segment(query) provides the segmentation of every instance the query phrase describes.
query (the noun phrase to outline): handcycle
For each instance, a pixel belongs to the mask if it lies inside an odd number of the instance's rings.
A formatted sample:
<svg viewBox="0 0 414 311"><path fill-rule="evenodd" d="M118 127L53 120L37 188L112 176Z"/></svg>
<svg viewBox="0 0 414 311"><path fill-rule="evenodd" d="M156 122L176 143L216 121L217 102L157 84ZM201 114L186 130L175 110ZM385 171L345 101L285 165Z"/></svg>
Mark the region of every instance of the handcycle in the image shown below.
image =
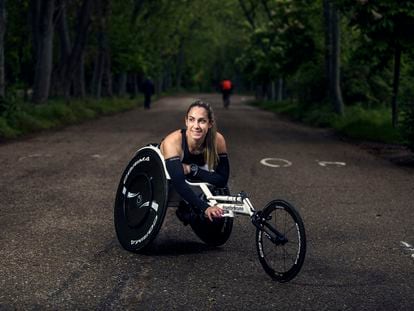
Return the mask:
<svg viewBox="0 0 414 311"><path fill-rule="evenodd" d="M306 251L306 237L304 225L300 215L290 203L282 200L272 200L261 210L256 211L247 194L243 191L235 195L231 195L228 188L217 188L203 182L196 182L186 181L202 199L209 201L209 205L219 205L224 211L223 217L215 219L212 223L208 219L196 218L190 224L191 228L200 239L208 245L217 246L223 245L227 241L231 234L233 226L233 218L237 215L249 216L256 230L255 242L259 260L264 270L273 280L281 282L288 282L298 274L304 262ZM122 247L129 251L138 253L145 251L157 235L162 225L168 207L178 207L182 201L174 190L162 155L156 144L150 144L138 150L125 169L120 180L116 194L114 210L114 221L117 237Z"/></svg>

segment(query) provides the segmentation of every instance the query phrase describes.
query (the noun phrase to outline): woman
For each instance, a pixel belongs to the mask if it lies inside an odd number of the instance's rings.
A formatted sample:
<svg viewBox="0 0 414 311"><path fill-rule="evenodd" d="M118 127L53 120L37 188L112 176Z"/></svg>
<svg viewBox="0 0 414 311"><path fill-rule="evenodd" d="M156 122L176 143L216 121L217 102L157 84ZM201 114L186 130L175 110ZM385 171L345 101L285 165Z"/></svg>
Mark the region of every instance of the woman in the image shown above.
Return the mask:
<svg viewBox="0 0 414 311"><path fill-rule="evenodd" d="M227 156L226 144L223 135L217 132L212 108L209 104L200 100L197 100L189 106L185 118L186 129L177 130L168 135L161 143L160 149L165 159L166 166L172 182L175 189L182 198L191 206L197 210L194 212L200 212L211 221L215 218L221 218L223 211L219 206L209 206L207 202L202 200L196 195L185 181L186 177L194 178L211 184L218 187L226 187L229 176L229 162ZM184 211L181 209L177 209L177 215L186 225L191 219L191 211Z"/></svg>

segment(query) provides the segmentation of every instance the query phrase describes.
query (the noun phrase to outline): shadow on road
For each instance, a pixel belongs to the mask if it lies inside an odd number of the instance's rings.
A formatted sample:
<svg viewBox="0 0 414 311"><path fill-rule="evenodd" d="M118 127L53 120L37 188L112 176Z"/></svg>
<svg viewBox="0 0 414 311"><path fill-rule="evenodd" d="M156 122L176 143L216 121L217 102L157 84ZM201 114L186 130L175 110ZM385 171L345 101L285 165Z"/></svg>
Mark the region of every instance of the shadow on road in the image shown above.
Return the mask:
<svg viewBox="0 0 414 311"><path fill-rule="evenodd" d="M149 248L145 250L142 254L150 256L167 256L178 255L195 254L199 254L205 252L209 252L216 251L220 252L223 250L219 247L209 246L201 242L170 239L171 240L166 240L154 242Z"/></svg>

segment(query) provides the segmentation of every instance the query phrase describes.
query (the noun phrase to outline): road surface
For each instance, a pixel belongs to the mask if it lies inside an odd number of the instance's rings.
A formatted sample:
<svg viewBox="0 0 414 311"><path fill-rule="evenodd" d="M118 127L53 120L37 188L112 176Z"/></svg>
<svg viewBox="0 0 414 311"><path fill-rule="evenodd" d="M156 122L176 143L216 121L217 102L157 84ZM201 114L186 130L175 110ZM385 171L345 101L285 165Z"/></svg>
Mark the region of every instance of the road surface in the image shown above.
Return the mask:
<svg viewBox="0 0 414 311"><path fill-rule="evenodd" d="M0 231L0 310L29 309L71 310L76 309L111 310L414 310L414 304L414 172L413 168L398 166L370 154L356 146L337 140L329 131L311 128L281 120L273 114L245 105L247 98L234 95L229 111L222 108L219 95L200 94L201 98L210 101L215 109L219 130L226 136L231 166L230 187L234 193L244 190L249 193L255 207L260 208L273 198L282 198L294 204L302 215L307 233L308 251L303 269L294 280L285 284L275 283L264 273L257 258L254 240L255 231L248 218L237 217L230 240L222 247L209 247L200 242L189 226L183 226L170 208L159 234L147 255L130 254L120 246L116 238L113 222L113 207L116 188L124 167L137 149L150 142L159 142L167 133L184 126L184 111L194 98L187 96L162 98L154 103L148 112L141 108L52 132L41 133L28 138L0 145Z"/></svg>

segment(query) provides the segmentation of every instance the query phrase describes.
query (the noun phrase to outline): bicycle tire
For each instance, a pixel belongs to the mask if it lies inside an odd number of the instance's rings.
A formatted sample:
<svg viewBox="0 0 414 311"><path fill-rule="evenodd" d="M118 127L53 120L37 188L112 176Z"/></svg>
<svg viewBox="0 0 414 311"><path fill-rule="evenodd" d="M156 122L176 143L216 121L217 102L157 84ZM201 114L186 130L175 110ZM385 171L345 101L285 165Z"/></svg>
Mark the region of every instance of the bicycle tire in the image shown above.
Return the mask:
<svg viewBox="0 0 414 311"><path fill-rule="evenodd" d="M229 108L230 104L230 100L228 99L227 98L224 102L224 108L227 109Z"/></svg>
<svg viewBox="0 0 414 311"><path fill-rule="evenodd" d="M291 280L298 274L302 267L306 254L306 235L304 225L301 216L291 204L282 200L275 200L268 203L263 210L260 215L263 221L259 228L256 231L256 245L260 263L267 274L274 280L280 282L287 282ZM268 229L267 224L278 230L287 240L283 243L273 243L270 239L276 235Z"/></svg>
<svg viewBox="0 0 414 311"><path fill-rule="evenodd" d="M233 225L233 218L227 217L217 218L212 222L202 216L194 219L190 224L193 231L204 243L210 246L220 246L226 243L230 236L232 231ZM228 188L217 188L212 190L213 195L229 195L230 193Z"/></svg>

